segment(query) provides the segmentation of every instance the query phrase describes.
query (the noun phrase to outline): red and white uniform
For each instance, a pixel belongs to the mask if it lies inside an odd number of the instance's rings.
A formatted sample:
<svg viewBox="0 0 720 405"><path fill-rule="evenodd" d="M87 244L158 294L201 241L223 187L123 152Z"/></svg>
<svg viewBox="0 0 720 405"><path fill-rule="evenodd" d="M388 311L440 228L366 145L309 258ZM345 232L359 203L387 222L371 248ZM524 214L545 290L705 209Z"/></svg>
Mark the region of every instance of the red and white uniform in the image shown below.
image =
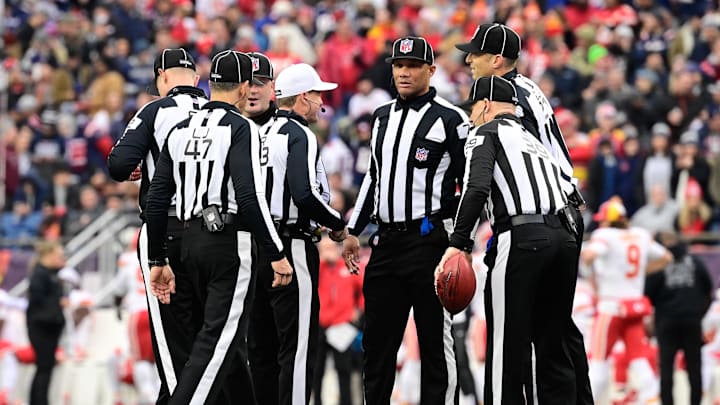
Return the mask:
<svg viewBox="0 0 720 405"><path fill-rule="evenodd" d="M135 252L125 252L120 257L118 261L119 269L119 273L121 280L119 288L124 293L123 305L130 315L129 324L130 351L133 359L140 360L154 361L151 340L151 334L148 309L143 278L140 266Z"/></svg>
<svg viewBox="0 0 720 405"><path fill-rule="evenodd" d="M720 399L720 387L714 386L715 375L715 371L720 363L720 302L716 297L704 317L702 323L706 344L701 348L702 360L702 382L703 392L710 396L713 401Z"/></svg>
<svg viewBox="0 0 720 405"><path fill-rule="evenodd" d="M646 339L641 317L650 313L649 302L644 298L643 293L647 262L662 258L666 251L664 247L655 242L647 231L639 228L622 229L614 228L602 228L594 231L586 249L591 249L597 254L593 268L594 277L598 300L596 321L593 329L591 354L593 358L603 359L607 358L616 340L622 336L630 356L636 350L640 350Z"/></svg>
<svg viewBox="0 0 720 405"><path fill-rule="evenodd" d="M600 396L606 392L609 375L607 360L616 342L621 338L625 346L631 374L636 375L639 387L639 398L642 403L650 403L657 399L658 383L651 366L645 356L648 344L643 323L643 317L651 313L651 304L643 295L645 276L648 263L662 258L665 254L666 249L653 240L648 232L639 228L624 229L608 227L599 229L592 233L590 242L583 248L592 250L596 255L593 265L593 270L597 299L597 314L594 321L590 345L590 374L594 394Z"/></svg>
<svg viewBox="0 0 720 405"><path fill-rule="evenodd" d="M584 279L580 278L577 282L572 311L572 318L583 336L586 353L589 353L592 328L593 323L596 313L596 301L595 292L592 284Z"/></svg>

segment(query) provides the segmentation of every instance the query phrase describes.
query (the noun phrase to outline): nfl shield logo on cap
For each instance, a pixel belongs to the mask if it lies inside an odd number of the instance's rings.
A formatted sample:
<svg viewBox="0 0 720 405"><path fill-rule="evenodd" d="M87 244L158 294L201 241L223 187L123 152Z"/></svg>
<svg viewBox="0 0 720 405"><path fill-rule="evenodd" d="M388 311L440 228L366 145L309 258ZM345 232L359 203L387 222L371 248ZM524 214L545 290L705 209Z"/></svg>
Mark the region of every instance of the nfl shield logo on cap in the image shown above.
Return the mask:
<svg viewBox="0 0 720 405"><path fill-rule="evenodd" d="M406 39L402 40L399 47L399 51L403 53L408 53L412 52L413 48L413 40L411 39Z"/></svg>
<svg viewBox="0 0 720 405"><path fill-rule="evenodd" d="M260 62L258 58L254 57L250 57L250 58L252 62L252 68L253 72L258 71L260 68Z"/></svg>

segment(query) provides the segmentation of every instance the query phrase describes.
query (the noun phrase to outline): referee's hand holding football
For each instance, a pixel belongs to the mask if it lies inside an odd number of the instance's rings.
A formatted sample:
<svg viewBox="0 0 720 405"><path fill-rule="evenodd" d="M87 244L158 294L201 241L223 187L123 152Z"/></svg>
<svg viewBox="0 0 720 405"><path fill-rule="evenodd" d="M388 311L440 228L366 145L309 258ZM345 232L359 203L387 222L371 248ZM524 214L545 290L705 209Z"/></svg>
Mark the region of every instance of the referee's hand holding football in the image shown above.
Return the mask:
<svg viewBox="0 0 720 405"><path fill-rule="evenodd" d="M271 265L274 273L274 277L272 285L273 288L284 286L288 285L292 281L293 269L290 264L286 257L282 259L277 261L272 262Z"/></svg>

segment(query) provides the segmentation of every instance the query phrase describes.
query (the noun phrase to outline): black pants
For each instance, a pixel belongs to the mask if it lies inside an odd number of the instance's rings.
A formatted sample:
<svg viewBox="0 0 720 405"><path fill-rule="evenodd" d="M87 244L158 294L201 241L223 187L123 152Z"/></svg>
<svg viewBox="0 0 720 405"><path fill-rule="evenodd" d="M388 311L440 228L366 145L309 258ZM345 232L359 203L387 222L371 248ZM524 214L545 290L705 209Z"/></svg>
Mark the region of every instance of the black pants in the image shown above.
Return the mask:
<svg viewBox="0 0 720 405"><path fill-rule="evenodd" d="M568 320L569 324L565 342L566 348L572 359L576 374L577 394L577 405L593 405L594 403L589 376L589 369L583 336L573 319L569 316ZM573 210L574 215L574 219L577 225L578 235L576 235L578 250L578 259L583 240L584 230L584 221L580 209ZM574 266L576 270L575 279L577 279L577 275L578 266ZM574 284L572 295L574 298L575 290L575 286Z"/></svg>
<svg viewBox="0 0 720 405"><path fill-rule="evenodd" d="M317 341L319 309L319 300L317 290L319 259L317 247L309 240L282 237L287 257L294 269L292 281L286 286L275 288L270 287L274 276L269 260L265 258L261 248L260 253L257 282L255 289L255 299L253 303L248 340L250 351L250 364L258 405L303 405L308 403L312 387Z"/></svg>
<svg viewBox="0 0 720 405"><path fill-rule="evenodd" d="M458 403L457 373L451 328L451 318L449 313L443 309L434 291L434 269L448 245L448 235L442 226L437 226L429 235L421 236L417 230L401 232L389 231L377 233L371 237L372 253L365 272L363 291L365 299L366 325L363 338L364 356L364 379L366 404L389 405L395 377L397 352L401 344L411 307L414 311L421 361L421 404L429 405Z"/></svg>
<svg viewBox="0 0 720 405"><path fill-rule="evenodd" d="M63 327L63 325L50 325L32 322L28 324L28 337L35 354L36 358L35 362L36 368L31 387L30 396L30 405L48 405L48 392L51 380L53 369L56 363L55 353L57 348Z"/></svg>
<svg viewBox="0 0 720 405"><path fill-rule="evenodd" d="M187 286L198 303L198 307L193 309L193 313L200 313L202 326L194 337L189 355L182 368L176 371L178 376L177 385L168 403L172 405L189 404L255 403L247 362L246 336L242 333L248 320L249 292L255 267L254 243L250 233L227 224L222 232L210 233L204 227L201 220L193 220L183 234L180 257L189 281ZM227 387L244 387L244 389L231 389ZM231 400L227 397L229 392L234 395ZM234 381L228 381L231 374Z"/></svg>
<svg viewBox="0 0 720 405"><path fill-rule="evenodd" d="M469 321L466 320L462 322L453 324L452 332L455 346L458 374L458 381L463 394L474 397L475 403L479 403L477 396L474 377L470 368L470 363L468 355L466 342L467 332L469 325Z"/></svg>
<svg viewBox="0 0 720 405"><path fill-rule="evenodd" d="M151 326L151 334L153 350L157 368L161 383L157 404L162 405L167 404L171 394L175 390L180 371L188 359L194 336L200 328L202 319L201 314L196 312L200 306L196 299L190 282L190 278L180 259L183 230L182 223L173 217L169 217L166 240L169 261L176 278L176 293L172 296L170 305L162 305L149 291L148 243L146 225L142 226L137 246L139 260L145 282Z"/></svg>
<svg viewBox="0 0 720 405"><path fill-rule="evenodd" d="M315 373L313 386L314 400L313 405L322 405L322 386L326 363L328 353L332 353L334 365L338 380L340 399L338 405L352 405L352 399L351 380L353 369L353 353L349 347L344 353L338 351L327 343L325 334L325 330L321 330L319 334Z"/></svg>
<svg viewBox="0 0 720 405"><path fill-rule="evenodd" d="M576 377L574 363L566 347L578 262L577 240L554 216L547 224L525 224L496 234L485 258L489 270L485 290L485 304L488 329L485 383L485 403L509 405L532 403L549 404L577 404ZM535 364L528 364L531 342L535 349Z"/></svg>
<svg viewBox="0 0 720 405"><path fill-rule="evenodd" d="M660 365L661 401L663 405L670 405L674 403L672 392L675 357L679 350L683 351L686 362L691 394L690 405L699 405L702 397L701 368L701 353L702 339L701 324L699 320L689 320L657 319L655 324L660 354Z"/></svg>

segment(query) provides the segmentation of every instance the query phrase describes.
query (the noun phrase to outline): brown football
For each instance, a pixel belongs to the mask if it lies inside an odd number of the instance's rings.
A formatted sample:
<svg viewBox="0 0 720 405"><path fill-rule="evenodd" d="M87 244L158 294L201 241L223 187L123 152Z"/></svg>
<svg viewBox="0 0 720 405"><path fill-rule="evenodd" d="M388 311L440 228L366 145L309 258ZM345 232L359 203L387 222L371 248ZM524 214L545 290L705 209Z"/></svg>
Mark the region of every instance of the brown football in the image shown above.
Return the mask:
<svg viewBox="0 0 720 405"><path fill-rule="evenodd" d="M458 253L447 260L441 272L436 280L436 293L443 307L454 315L465 309L470 303L474 296L476 289L476 280L474 271L471 265L462 253Z"/></svg>

